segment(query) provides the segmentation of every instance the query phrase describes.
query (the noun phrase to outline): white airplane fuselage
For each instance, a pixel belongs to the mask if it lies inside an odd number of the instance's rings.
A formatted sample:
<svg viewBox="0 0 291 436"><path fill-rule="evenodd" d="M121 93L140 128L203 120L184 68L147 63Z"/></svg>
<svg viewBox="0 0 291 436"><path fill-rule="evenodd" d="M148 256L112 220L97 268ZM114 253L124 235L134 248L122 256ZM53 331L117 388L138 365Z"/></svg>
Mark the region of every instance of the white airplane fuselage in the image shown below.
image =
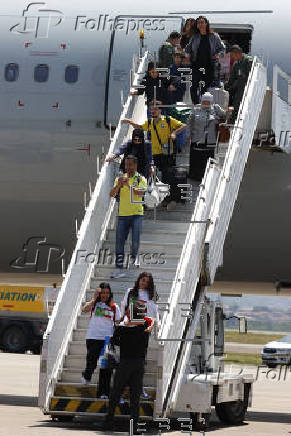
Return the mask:
<svg viewBox="0 0 291 436"><path fill-rule="evenodd" d="M139 31L144 27L147 47L154 52L172 29L180 30L182 17L162 17L177 8L176 2L171 1L164 5L149 3L132 8L129 3L121 6L113 1L104 6L88 0L81 5L76 2L60 1L27 3L22 0L14 0L11 4L0 8L0 33L1 37L0 76L0 197L1 211L0 218L1 238L0 271L31 272L35 271L33 264L24 268L11 269L10 262L23 254L23 245L32 237L45 237L48 244L55 244L65 249L67 263L75 243L75 218L80 223L84 213L84 191L89 196L89 181L94 188L97 175L97 156L108 149L110 140L108 125L117 123L122 108L120 90L126 98L129 87L129 71L132 65L132 56L138 53L139 43ZM258 237L259 250L265 252L269 244L263 232L269 232L268 226L281 216L290 216L290 189L282 189L286 185L290 186L290 157L284 154L274 157L250 158L251 166L254 160L259 169L255 184L256 200L254 204L254 189L244 183L239 197L244 199L245 207L241 206L240 217L232 230L238 240L236 244L227 248L230 255L226 257L226 267L221 277L234 276L228 271L238 271L239 254ZM252 15L210 16L210 21L251 23L255 28L252 40L251 53L262 54L274 63L278 63L285 71L291 71L291 62L282 46L282 41L288 40L285 30L289 28L285 22L279 27L277 16L284 20L285 11L281 8L272 15ZM288 223L281 219L281 223L277 238L273 238L278 256L282 257L277 250L286 240L283 259L278 259L281 274L287 274L289 265L290 239L287 234ZM112 18L117 14L153 14L150 21L126 18L111 41ZM245 279L250 281L256 276L258 280L270 269L257 253L258 267L254 272L246 257ZM248 214L250 206L256 225L247 228L242 236L242 211ZM16 64L18 69L18 80L8 81L4 73L10 64ZM281 174L279 183L269 185L266 193L265 174ZM78 77L76 83L68 83L67 68L77 70ZM60 263L52 263L48 272L60 272ZM261 209L265 209L263 230L259 225ZM193 5L189 1L183 4L183 10L192 9ZM271 9L276 7L272 1L262 7ZM218 9L215 0L207 8ZM48 73L47 81L36 81L41 78ZM275 23L277 27L272 33L269 27ZM279 213L274 215L273 200ZM253 9L250 2L242 7ZM249 168L244 174L247 181ZM273 263L274 274L278 267ZM110 69L108 62L111 51Z"/></svg>

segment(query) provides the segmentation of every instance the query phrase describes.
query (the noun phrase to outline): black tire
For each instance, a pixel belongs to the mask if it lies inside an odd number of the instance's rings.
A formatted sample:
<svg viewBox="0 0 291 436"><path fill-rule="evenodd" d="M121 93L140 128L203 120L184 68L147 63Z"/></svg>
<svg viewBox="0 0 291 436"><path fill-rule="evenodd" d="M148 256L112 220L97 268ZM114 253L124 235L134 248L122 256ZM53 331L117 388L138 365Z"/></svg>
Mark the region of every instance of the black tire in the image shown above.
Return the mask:
<svg viewBox="0 0 291 436"><path fill-rule="evenodd" d="M245 415L247 408L244 401L238 400L237 401L231 402L220 403L216 404L215 409L218 416L221 421L228 424L239 424L243 422L245 418Z"/></svg>
<svg viewBox="0 0 291 436"><path fill-rule="evenodd" d="M207 431L210 425L210 419L211 413L202 413L201 422L198 418L198 414L193 412L190 413L190 417L192 420L192 427L196 429L197 430L205 432Z"/></svg>
<svg viewBox="0 0 291 436"><path fill-rule="evenodd" d="M31 350L33 353L34 354L40 355L41 353L42 346L41 345L37 345L33 347L31 347Z"/></svg>
<svg viewBox="0 0 291 436"><path fill-rule="evenodd" d="M3 347L6 352L16 353L20 353L25 351L27 344L27 335L26 331L19 326L15 325L9 327L3 332L2 337L2 341Z"/></svg>

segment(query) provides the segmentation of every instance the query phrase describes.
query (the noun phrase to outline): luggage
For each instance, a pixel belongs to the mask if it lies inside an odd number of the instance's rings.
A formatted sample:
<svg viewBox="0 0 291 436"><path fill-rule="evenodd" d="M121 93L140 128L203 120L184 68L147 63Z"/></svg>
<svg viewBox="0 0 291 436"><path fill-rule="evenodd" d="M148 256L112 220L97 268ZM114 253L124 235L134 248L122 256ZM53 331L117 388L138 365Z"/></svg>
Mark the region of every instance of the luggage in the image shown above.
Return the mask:
<svg viewBox="0 0 291 436"><path fill-rule="evenodd" d="M175 119L182 122L182 123L186 124L190 116L191 112L191 108L185 108L182 106L177 105L176 107L172 107L167 109L168 116L170 116Z"/></svg>
<svg viewBox="0 0 291 436"><path fill-rule="evenodd" d="M218 128L217 126L219 136L218 138L218 142L223 143L228 143L230 138L230 129L224 125L223 124L223 120L220 120L222 121L218 124Z"/></svg>
<svg viewBox="0 0 291 436"><path fill-rule="evenodd" d="M212 94L214 99L214 104L218 104L222 109L227 110L229 105L229 92L221 88L211 88L213 87L209 88L206 91Z"/></svg>
<svg viewBox="0 0 291 436"><path fill-rule="evenodd" d="M208 159L214 157L215 146L200 146L193 142L190 147L190 160L189 173L189 177L197 181L202 181L205 171Z"/></svg>
<svg viewBox="0 0 291 436"><path fill-rule="evenodd" d="M177 185L184 184L182 185L187 184L187 170L182 167L174 166L172 167L168 167L168 168L165 175L165 183L168 183L170 186L170 198L172 201L181 202L185 202L185 199L180 198L186 196L182 192L183 189L185 191L186 188L180 187Z"/></svg>

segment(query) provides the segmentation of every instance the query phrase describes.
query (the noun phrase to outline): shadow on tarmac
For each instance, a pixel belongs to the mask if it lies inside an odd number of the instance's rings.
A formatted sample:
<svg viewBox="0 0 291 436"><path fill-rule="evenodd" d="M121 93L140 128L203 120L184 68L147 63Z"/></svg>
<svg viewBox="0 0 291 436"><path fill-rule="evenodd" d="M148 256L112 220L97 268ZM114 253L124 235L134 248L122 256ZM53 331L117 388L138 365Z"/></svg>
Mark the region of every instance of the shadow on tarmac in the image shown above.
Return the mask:
<svg viewBox="0 0 291 436"><path fill-rule="evenodd" d="M15 406L22 407L20 406L27 407L37 407L38 403L38 397L26 396L21 396L5 394L0 394L0 405Z"/></svg>
<svg viewBox="0 0 291 436"><path fill-rule="evenodd" d="M273 412L251 412L251 411L247 413L247 420L250 421L263 422L267 422L289 424L291 425L291 413Z"/></svg>
<svg viewBox="0 0 291 436"><path fill-rule="evenodd" d="M213 412L210 423L210 426L205 433L210 433L217 430L243 427L248 426L250 422L267 422L276 423L291 424L291 414L278 412L247 412L246 422L238 425L225 424L219 421L219 420ZM91 418L81 417L69 423L47 420L39 422L39 424L30 426L34 428L49 427L56 427L78 431L82 430L93 431L97 434L112 434L112 432L104 432L102 429L102 420L95 421ZM126 421L116 420L115 432L122 433L124 432L128 434L129 428L129 423ZM147 422L144 434L146 436L156 436L159 434L158 427L149 422ZM182 430L177 425L172 425L170 430L162 430L163 434L169 434L180 431ZM193 428L192 433L194 435L200 435L204 433Z"/></svg>

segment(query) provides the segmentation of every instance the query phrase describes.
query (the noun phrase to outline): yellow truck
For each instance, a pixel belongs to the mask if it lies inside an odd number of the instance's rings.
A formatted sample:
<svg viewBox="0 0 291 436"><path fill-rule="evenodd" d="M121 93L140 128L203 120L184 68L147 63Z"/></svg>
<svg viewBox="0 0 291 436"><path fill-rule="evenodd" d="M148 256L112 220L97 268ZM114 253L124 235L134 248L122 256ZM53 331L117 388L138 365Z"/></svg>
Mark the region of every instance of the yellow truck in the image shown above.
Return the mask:
<svg viewBox="0 0 291 436"><path fill-rule="evenodd" d="M39 353L41 348L43 334L46 329L48 320L59 289L55 286L41 286L7 285L0 285L0 349L9 352L23 352L27 350L31 350L35 353Z"/></svg>

